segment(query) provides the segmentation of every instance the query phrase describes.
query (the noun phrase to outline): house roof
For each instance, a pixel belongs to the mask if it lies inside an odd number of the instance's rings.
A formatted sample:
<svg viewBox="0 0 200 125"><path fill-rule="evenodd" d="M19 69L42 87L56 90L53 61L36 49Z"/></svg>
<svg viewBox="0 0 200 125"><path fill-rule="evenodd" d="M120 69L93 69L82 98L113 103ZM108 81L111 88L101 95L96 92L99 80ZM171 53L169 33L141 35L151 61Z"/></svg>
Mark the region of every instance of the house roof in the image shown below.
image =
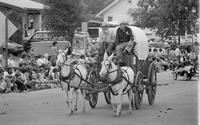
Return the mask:
<svg viewBox="0 0 200 125"><path fill-rule="evenodd" d="M37 2L35 2L31 0L0 0L0 5L6 5L12 7L18 8L24 10L39 10L44 9L45 5Z"/></svg>
<svg viewBox="0 0 200 125"><path fill-rule="evenodd" d="M112 2L102 10L96 15L96 17L100 17L103 13L109 9L117 3L121 1L119 0L115 0Z"/></svg>

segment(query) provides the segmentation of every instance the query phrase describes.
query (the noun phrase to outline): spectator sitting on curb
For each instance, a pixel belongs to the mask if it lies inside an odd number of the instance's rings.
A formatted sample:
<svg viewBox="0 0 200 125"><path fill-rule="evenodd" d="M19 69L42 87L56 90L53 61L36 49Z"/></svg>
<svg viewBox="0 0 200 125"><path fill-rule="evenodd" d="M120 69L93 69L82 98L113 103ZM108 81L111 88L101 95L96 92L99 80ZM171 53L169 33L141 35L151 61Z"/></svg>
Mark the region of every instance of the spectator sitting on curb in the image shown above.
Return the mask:
<svg viewBox="0 0 200 125"><path fill-rule="evenodd" d="M46 78L47 78L51 67L50 62L48 59L49 59L49 55L48 54L44 54L43 58L38 59L39 62L40 60L39 64L40 62L39 68L41 72L40 73Z"/></svg>
<svg viewBox="0 0 200 125"><path fill-rule="evenodd" d="M49 66L50 66L49 55L48 54L44 54L44 57L42 59L43 63L42 64Z"/></svg>
<svg viewBox="0 0 200 125"><path fill-rule="evenodd" d="M33 70L32 72L30 84L32 87L37 87L41 85L41 84L38 80L37 72L36 74Z"/></svg>
<svg viewBox="0 0 200 125"><path fill-rule="evenodd" d="M5 81L7 84L7 88L6 92L11 92L12 90L12 92L17 90L16 86L14 82L15 77L15 73L14 73L12 68L9 67L7 70L8 71L4 73L4 77Z"/></svg>
<svg viewBox="0 0 200 125"><path fill-rule="evenodd" d="M37 56L39 57L36 62L37 62L37 65L40 66L43 64L43 59L42 55Z"/></svg>
<svg viewBox="0 0 200 125"><path fill-rule="evenodd" d="M7 84L4 79L4 71L1 67L0 70L0 93L2 93L6 91L7 85Z"/></svg>
<svg viewBox="0 0 200 125"><path fill-rule="evenodd" d="M20 92L27 92L28 90L25 84L26 80L20 72L16 72L15 77L16 77L15 84L16 84L19 91Z"/></svg>

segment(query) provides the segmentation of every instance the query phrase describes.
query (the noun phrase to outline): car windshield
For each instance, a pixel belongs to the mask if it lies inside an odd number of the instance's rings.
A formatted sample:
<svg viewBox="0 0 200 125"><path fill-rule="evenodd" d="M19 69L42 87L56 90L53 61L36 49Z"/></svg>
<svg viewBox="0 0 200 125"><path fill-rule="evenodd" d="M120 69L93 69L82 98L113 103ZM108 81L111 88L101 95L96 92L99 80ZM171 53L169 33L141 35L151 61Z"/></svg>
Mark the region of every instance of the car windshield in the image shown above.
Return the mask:
<svg viewBox="0 0 200 125"><path fill-rule="evenodd" d="M34 36L30 39L36 41L41 40L45 41L49 40L53 40L53 38L50 33L46 32L41 32L34 34Z"/></svg>

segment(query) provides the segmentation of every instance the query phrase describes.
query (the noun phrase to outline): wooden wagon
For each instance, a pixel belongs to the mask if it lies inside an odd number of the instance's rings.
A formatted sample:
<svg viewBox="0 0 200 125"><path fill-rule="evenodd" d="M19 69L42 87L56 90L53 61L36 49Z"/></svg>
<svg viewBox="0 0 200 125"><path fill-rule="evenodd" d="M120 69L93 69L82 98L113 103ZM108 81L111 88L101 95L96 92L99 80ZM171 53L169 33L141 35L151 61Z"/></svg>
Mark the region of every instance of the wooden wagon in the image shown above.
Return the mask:
<svg viewBox="0 0 200 125"><path fill-rule="evenodd" d="M156 94L157 83L157 79L156 68L154 62L150 59L152 58L148 58L148 42L145 33L140 28L132 26L129 27L131 28L137 44L136 44L135 48L130 55L123 55L122 60L124 60L124 64L131 67L135 73L136 74L134 80L135 78L134 84L132 84L132 88L134 93L134 103L131 104L135 104L136 109L139 109L142 101L143 97L144 90L146 90L146 94L148 95L148 101L151 106L154 102ZM93 68L90 72L90 78L92 82L89 86L90 93L89 105L93 108L96 106L98 98L98 93L100 92L104 92L105 98L107 103L109 104L111 103L110 99L110 95L111 93L110 88L113 84L108 84L104 81L99 80L99 68ZM113 30L115 33L116 29L117 28L115 28L111 30Z"/></svg>

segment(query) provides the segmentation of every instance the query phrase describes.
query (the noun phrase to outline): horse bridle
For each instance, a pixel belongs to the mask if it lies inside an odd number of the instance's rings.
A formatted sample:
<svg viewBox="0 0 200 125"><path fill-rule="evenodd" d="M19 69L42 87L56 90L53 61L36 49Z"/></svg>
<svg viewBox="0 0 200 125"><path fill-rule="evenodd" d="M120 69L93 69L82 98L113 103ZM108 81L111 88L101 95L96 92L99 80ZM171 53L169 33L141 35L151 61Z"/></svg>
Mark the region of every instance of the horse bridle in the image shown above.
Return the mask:
<svg viewBox="0 0 200 125"><path fill-rule="evenodd" d="M109 72L112 67L112 62L110 60L106 59L105 61L108 61L109 63L108 65L105 64L105 62L101 64L104 65L107 71L106 73L107 76L109 73L111 73L111 72ZM112 72L113 72L113 71Z"/></svg>
<svg viewBox="0 0 200 125"><path fill-rule="evenodd" d="M109 62L108 67L105 63L105 62L101 64L105 66L107 71L106 74L108 77L108 74L112 73L116 71L121 70L120 68L115 69L117 70L110 71L110 70L112 67L112 61L111 61L107 59L104 61L108 61Z"/></svg>

